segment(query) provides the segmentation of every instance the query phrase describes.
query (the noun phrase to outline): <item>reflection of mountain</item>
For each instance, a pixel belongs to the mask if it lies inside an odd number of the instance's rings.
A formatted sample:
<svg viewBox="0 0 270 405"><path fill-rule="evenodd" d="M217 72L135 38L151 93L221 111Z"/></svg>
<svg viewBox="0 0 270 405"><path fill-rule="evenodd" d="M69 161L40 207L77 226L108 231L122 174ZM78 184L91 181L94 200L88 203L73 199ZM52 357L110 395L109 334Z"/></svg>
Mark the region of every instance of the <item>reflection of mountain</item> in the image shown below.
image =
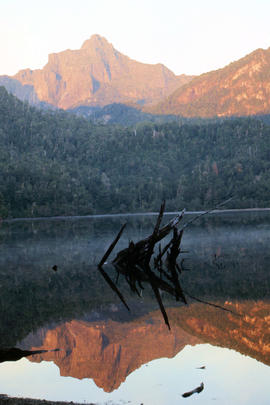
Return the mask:
<svg viewBox="0 0 270 405"><path fill-rule="evenodd" d="M60 369L61 375L79 378L93 378L96 384L109 393L120 386L129 374L151 360L163 357L173 357L188 344L195 344L200 342L199 338L193 337L177 326L172 334L161 319L157 319L160 314L155 314L156 318L150 319L148 315L148 322L142 324L137 322L121 324L113 321L94 323L79 321L73 321L65 323L46 333L41 347L61 347L61 352L34 356L36 361L47 360L53 360Z"/></svg>
<svg viewBox="0 0 270 405"><path fill-rule="evenodd" d="M174 320L175 324L181 325L185 331L199 338L207 343L236 350L240 353L252 357L270 366L270 303L262 301L246 301L242 302L227 302L223 305L238 315L227 312L203 305L197 304L191 305L180 312L173 308L169 313L169 317Z"/></svg>
<svg viewBox="0 0 270 405"><path fill-rule="evenodd" d="M257 302L228 303L224 305L243 316L236 316L224 311L203 305L195 304L185 307L168 309L168 314L173 326L171 333L164 324L158 312L153 312L137 321L126 323L120 323L112 321L104 322L97 322L71 321L49 330L40 330L36 336L29 337L24 343L32 346L32 349L43 349L59 347L63 350L56 353L49 353L35 356L35 361L50 360L54 361L60 369L61 375L79 378L93 378L96 384L106 391L111 391L117 388L126 378L130 373L151 360L163 357L173 357L187 345L192 345L205 342L218 346L230 348L270 365L270 318L269 314L270 304L261 301Z"/></svg>
<svg viewBox="0 0 270 405"><path fill-rule="evenodd" d="M118 217L111 218L52 222L21 222L2 225L0 252L0 314L1 324L0 347L13 347L28 334L47 324L78 318L85 313L106 311L112 302L119 306L119 301L115 294L105 282L95 267L88 265L100 259L126 219L128 223L125 233L119 242L119 249L125 248L131 239L137 241L150 233L155 222L154 216L124 218ZM183 248L190 252L184 255L187 259L186 268L190 267L191 271L182 272L181 281L184 290L197 297L213 300L240 299L263 299L270 296L269 251L270 236L269 229L269 213L229 214L205 217L195 224L184 234ZM120 276L118 286L130 306L136 303L130 314L122 306L121 320L129 321L157 308L154 298L144 291L144 309L136 296L130 295L124 278ZM58 271L54 272L51 267L58 264ZM112 318L119 321L119 312L118 317ZM107 315L101 319L108 319ZM110 273L114 277L114 272Z"/></svg>

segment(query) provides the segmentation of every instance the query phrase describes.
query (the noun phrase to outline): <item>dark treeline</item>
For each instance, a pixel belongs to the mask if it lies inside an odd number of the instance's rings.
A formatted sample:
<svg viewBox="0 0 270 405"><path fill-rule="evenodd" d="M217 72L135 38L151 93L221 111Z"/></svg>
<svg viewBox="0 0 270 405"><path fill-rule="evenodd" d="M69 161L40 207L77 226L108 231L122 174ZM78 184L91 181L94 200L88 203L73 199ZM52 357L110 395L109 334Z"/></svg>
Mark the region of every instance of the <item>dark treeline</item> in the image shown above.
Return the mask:
<svg viewBox="0 0 270 405"><path fill-rule="evenodd" d="M82 106L69 110L69 111L79 116L90 118L94 123L101 124L119 124L124 126L128 126L135 125L139 123L144 123L148 122L160 124L165 122L176 121L178 120L178 117L174 115L155 115L143 112L137 108L123 104L119 103L115 103L100 107ZM185 118L185 121L191 120L189 119Z"/></svg>
<svg viewBox="0 0 270 405"><path fill-rule="evenodd" d="M252 118L210 121L178 122L138 125L136 129L117 126L95 125L88 120L60 111L43 112L35 109L8 94L4 88L0 88L0 216L5 217L43 216L126 212L159 210L161 200L166 199L168 210L178 210L184 207L191 209L202 209L211 207L230 196L234 196L234 200L230 203L230 207L270 207L270 128L260 120Z"/></svg>

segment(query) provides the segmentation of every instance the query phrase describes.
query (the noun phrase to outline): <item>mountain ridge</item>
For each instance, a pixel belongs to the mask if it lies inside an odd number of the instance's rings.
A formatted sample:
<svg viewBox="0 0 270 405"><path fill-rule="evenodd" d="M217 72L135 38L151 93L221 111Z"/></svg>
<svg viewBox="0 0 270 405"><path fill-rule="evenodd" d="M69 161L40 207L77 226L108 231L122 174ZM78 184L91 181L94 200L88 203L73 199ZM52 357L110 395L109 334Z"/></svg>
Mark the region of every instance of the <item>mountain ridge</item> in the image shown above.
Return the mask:
<svg viewBox="0 0 270 405"><path fill-rule="evenodd" d="M39 100L63 109L74 108L81 105L103 106L114 102L142 104L151 104L156 103L193 77L184 75L177 76L162 64L147 64L135 61L118 51L104 38L98 35L94 35L83 43L79 50L67 50L50 54L46 65L41 69L32 70L28 69L21 70L12 78L19 81L23 85L33 86Z"/></svg>
<svg viewBox="0 0 270 405"><path fill-rule="evenodd" d="M145 112L160 114L174 114L189 117L200 117L207 118L216 116L220 117L229 116L243 116L259 114L267 114L270 110L270 104L269 100L270 92L270 48L266 49L259 48L240 59L229 64L223 68L206 73L196 77L171 94L165 101L161 101L158 105L144 109Z"/></svg>
<svg viewBox="0 0 270 405"><path fill-rule="evenodd" d="M84 41L80 49L73 50L69 49L56 53L49 54L47 64L41 69L32 70L28 69L20 70L15 76L0 76L0 85L4 85L10 92L19 98L37 106L59 108L68 110L77 109L81 107L102 107L113 104L122 104L134 107L143 113L163 115L180 115L184 117L199 117L203 118L235 116L261 115L270 113L270 48L264 49L260 48L222 68L204 73L199 76L183 75L176 75L163 64L150 64L142 63L132 59L115 49L108 40L96 33Z"/></svg>

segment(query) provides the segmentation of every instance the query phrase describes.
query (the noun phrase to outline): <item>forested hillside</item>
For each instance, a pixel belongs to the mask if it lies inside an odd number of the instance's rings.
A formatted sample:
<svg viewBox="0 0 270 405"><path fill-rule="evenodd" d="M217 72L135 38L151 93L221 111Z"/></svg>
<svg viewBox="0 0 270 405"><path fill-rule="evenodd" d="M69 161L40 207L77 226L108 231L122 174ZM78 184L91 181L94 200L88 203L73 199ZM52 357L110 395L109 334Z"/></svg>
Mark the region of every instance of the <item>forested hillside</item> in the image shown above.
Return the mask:
<svg viewBox="0 0 270 405"><path fill-rule="evenodd" d="M89 121L61 111L51 112L41 112L9 95L4 88L0 88L0 208L2 217L44 216L145 211L157 210L162 200L166 198L168 210L209 208L230 196L234 196L231 207L270 207L270 128L260 120L250 118L219 121L199 121L187 124L176 122L161 124L139 125L137 129L93 124Z"/></svg>
<svg viewBox="0 0 270 405"><path fill-rule="evenodd" d="M133 106L129 106L124 104L117 103L113 103L102 107L94 107L82 106L69 110L68 111L82 117L89 118L96 124L118 124L122 126L127 126L136 125L136 124L149 122L160 124L165 122L174 121L178 121L178 116L174 115L161 115L145 113L141 111ZM188 118L184 118L183 120L188 121Z"/></svg>

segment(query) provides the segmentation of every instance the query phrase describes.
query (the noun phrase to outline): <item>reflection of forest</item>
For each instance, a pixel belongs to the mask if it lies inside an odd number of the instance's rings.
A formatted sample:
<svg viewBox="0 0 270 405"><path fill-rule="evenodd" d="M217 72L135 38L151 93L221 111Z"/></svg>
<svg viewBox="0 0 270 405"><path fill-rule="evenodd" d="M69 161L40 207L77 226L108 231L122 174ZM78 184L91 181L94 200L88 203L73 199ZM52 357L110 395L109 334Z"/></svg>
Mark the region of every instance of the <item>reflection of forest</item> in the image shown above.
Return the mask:
<svg viewBox="0 0 270 405"><path fill-rule="evenodd" d="M270 304L263 301L255 302L228 302L223 305L235 311L244 316L239 317L227 312L199 304L193 304L187 307L167 309L173 331L169 332L161 317L159 311L152 312L131 322L120 323L112 320L105 321L83 321L73 320L48 329L41 328L36 334L32 334L21 343L26 347L33 349L47 349L51 347L59 347L61 351L54 353L46 353L34 356L29 360L39 362L43 360L52 361L60 368L61 375L79 378L92 378L98 386L109 392L117 388L126 378L129 374L151 360L164 357L172 358L187 345L194 345L200 343L207 343L236 350L241 353L251 356L270 366L270 319L269 315Z"/></svg>
<svg viewBox="0 0 270 405"><path fill-rule="evenodd" d="M101 218L81 220L19 222L3 223L0 229L0 290L1 326L0 347L11 347L31 332L48 323L56 323L84 317L84 313L104 314L113 303L122 308L114 294L105 283L96 269L95 264L100 258L124 222L128 222L127 228L116 248L121 249L125 247L130 239L136 241L152 232L155 217L127 217ZM266 299L270 297L270 278L268 269L270 236L269 237L268 213L209 215L185 230L182 247L190 252L184 254L186 266L191 269L180 276L183 287L193 295L209 299ZM130 315L124 308L120 311L123 320L130 320L157 308L153 296L145 290L143 294L143 301L139 301L126 290L125 280L120 277L118 285L130 305L130 300L135 302ZM56 264L59 270L55 273L51 267ZM164 301L170 304L170 298L165 296ZM114 318L115 314L109 311L110 317Z"/></svg>

